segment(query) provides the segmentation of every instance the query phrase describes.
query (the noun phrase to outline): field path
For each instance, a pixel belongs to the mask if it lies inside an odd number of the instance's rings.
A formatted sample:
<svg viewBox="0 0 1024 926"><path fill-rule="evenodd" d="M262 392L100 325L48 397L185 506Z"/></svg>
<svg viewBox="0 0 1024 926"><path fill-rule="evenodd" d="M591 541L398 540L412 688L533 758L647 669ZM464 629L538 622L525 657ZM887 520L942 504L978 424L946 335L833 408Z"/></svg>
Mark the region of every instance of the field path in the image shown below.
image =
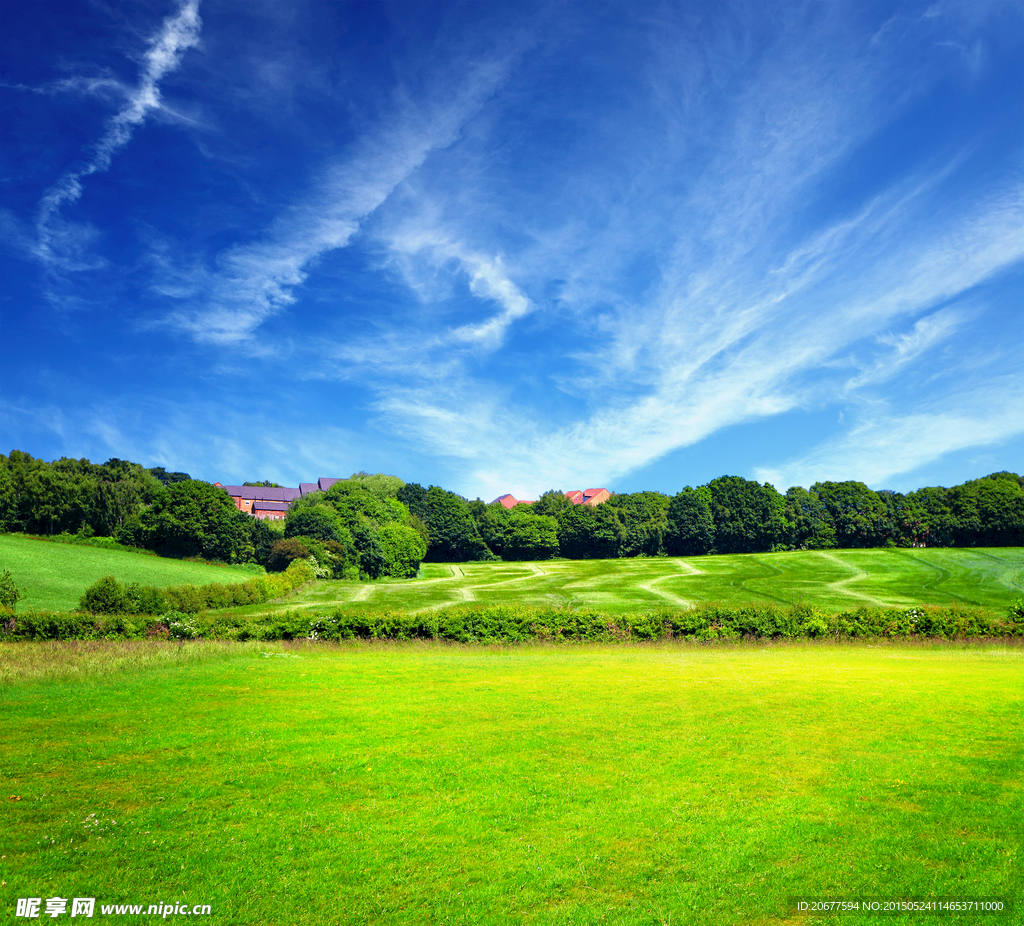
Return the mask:
<svg viewBox="0 0 1024 926"><path fill-rule="evenodd" d="M359 601L364 601L368 600L375 587L366 582L354 595L351 600L352 602Z"/></svg>
<svg viewBox="0 0 1024 926"><path fill-rule="evenodd" d="M678 578L670 573L647 582L637 583L638 587L680 606L689 608L693 606L693 601L654 587L659 582L667 579ZM677 559L672 561L682 575L704 575L703 571L689 564Z"/></svg>
<svg viewBox="0 0 1024 926"><path fill-rule="evenodd" d="M530 570L529 574L486 584L488 588L493 588L514 583L526 581L539 577L544 577L548 575L547 571L541 568L532 562L525 562L516 564Z"/></svg>
<svg viewBox="0 0 1024 926"><path fill-rule="evenodd" d="M884 606L888 603L860 592L849 589L845 586L851 583L868 577L868 573L858 567L824 551L816 551L817 555L855 573L847 578L828 583L827 587L833 589L841 594L850 596L878 606Z"/></svg>

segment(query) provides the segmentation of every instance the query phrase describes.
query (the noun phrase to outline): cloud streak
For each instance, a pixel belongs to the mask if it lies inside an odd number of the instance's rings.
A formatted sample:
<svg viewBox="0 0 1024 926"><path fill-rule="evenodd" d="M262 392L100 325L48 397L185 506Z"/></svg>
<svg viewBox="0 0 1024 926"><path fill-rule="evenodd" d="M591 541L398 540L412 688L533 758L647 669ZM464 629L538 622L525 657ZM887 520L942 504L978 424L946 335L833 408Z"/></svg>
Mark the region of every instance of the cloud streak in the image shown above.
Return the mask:
<svg viewBox="0 0 1024 926"><path fill-rule="evenodd" d="M489 57L461 61L455 85L428 89L425 99L403 98L379 129L359 139L348 157L323 171L306 200L280 214L262 240L228 249L218 256L215 269L198 278L190 306L173 312L167 322L201 342L226 345L248 342L261 324L296 301L295 290L306 281L310 265L326 253L346 247L359 232L362 222L382 205L430 156L455 142L465 122L474 116L506 79L520 51L515 47ZM499 281L493 268L479 262L471 271L475 286L500 298L516 298L508 286Z"/></svg>
<svg viewBox="0 0 1024 926"><path fill-rule="evenodd" d="M63 220L60 214L64 206L79 199L83 192L83 181L89 176L109 169L114 154L129 142L136 128L144 122L148 114L161 107L159 83L169 73L177 69L186 51L199 43L201 23L198 11L199 0L186 0L176 13L165 21L144 56L138 84L127 91L125 104L108 122L105 132L92 148L91 156L85 165L67 172L44 195L39 204L36 226L37 238L36 255L41 261L64 270L86 269L96 262L81 256L84 243L93 237L91 233ZM106 82L87 82L86 86L93 91L106 86Z"/></svg>

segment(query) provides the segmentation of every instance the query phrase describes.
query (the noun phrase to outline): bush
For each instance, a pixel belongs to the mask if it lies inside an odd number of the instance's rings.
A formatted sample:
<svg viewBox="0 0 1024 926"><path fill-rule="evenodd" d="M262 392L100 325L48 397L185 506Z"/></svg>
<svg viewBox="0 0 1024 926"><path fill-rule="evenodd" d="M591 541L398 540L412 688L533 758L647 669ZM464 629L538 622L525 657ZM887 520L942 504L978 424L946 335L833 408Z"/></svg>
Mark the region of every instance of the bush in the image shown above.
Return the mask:
<svg viewBox="0 0 1024 926"><path fill-rule="evenodd" d="M285 538L274 542L266 566L267 570L271 572L277 572L284 571L295 559L304 559L310 556L310 550L308 546L295 538Z"/></svg>
<svg viewBox="0 0 1024 926"><path fill-rule="evenodd" d="M13 612L18 601L23 598L23 592L17 588L15 581L10 571L6 569L0 575L0 610L8 612Z"/></svg>
<svg viewBox="0 0 1024 926"><path fill-rule="evenodd" d="M123 613L127 611L129 602L125 590L113 576L105 576L88 588L80 600L79 609L92 614L112 614Z"/></svg>

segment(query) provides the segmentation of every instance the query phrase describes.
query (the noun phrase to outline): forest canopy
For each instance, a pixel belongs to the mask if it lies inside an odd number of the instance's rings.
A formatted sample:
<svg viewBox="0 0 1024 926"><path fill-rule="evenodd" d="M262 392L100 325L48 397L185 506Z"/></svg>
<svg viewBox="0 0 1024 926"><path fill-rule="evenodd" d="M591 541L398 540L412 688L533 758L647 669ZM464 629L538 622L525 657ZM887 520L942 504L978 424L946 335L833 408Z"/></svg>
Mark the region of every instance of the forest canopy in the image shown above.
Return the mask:
<svg viewBox="0 0 1024 926"><path fill-rule="evenodd" d="M437 486L424 487L390 475L359 472L334 484L328 491L307 493L292 504L283 522L262 521L238 510L224 489L179 473L114 459L102 464L66 458L47 463L18 450L0 458L0 531L102 538L167 556L262 564L270 570L283 570L296 558L310 560L318 576L328 578L402 578L415 576L421 561L542 560L559 556L575 559L895 546L1024 546L1024 479L1015 473L999 472L952 487L926 487L906 494L873 490L859 481L821 482L779 493L772 485L725 475L698 487L684 487L674 496L652 491L618 494L599 506L573 505L558 489L545 492L535 504L520 503L510 509L466 498Z"/></svg>

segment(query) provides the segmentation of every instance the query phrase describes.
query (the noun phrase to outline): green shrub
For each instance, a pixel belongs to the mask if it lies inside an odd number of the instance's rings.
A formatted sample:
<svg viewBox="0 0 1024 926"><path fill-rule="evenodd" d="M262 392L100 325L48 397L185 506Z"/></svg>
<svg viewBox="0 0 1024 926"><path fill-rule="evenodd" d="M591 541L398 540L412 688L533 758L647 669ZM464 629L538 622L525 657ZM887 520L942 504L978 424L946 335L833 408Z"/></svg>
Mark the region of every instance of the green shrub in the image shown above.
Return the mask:
<svg viewBox="0 0 1024 926"><path fill-rule="evenodd" d="M109 614L124 613L128 608L129 600L124 588L113 576L105 576L98 580L86 590L79 602L79 609L94 614Z"/></svg>
<svg viewBox="0 0 1024 926"><path fill-rule="evenodd" d="M23 598L23 591L18 588L10 571L6 569L0 575L0 611L13 612L18 601Z"/></svg>

